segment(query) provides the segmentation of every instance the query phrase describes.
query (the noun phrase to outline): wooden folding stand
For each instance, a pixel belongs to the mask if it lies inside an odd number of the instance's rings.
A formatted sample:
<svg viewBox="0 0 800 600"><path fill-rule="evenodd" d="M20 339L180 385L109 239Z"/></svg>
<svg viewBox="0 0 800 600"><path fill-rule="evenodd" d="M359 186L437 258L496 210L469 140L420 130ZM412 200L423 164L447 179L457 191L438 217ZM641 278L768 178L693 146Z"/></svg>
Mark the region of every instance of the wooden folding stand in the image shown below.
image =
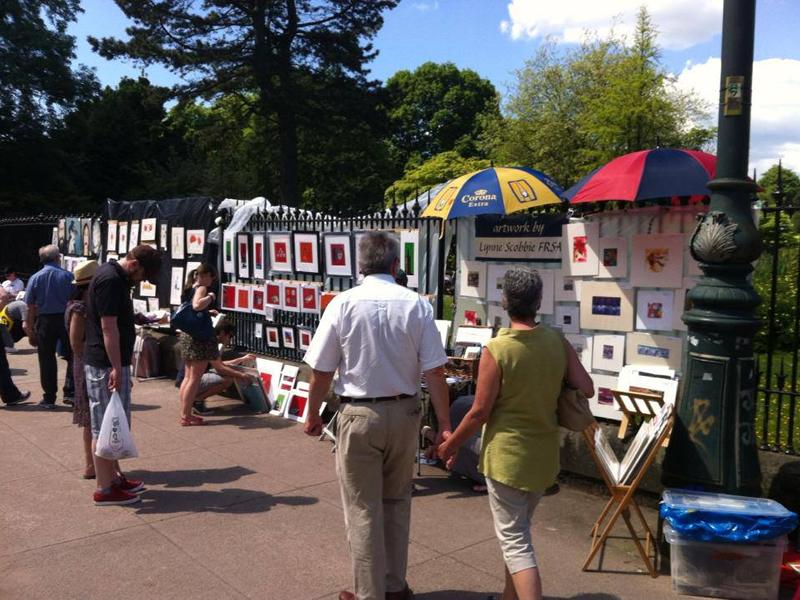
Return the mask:
<svg viewBox="0 0 800 600"><path fill-rule="evenodd" d="M663 430L649 450L644 461L634 475L630 484L616 483L610 478L596 450L594 433L597 425L591 426L582 432L588 447L606 484L611 496L591 530L592 542L591 549L582 568L584 572L604 545L619 517L623 520L651 577L657 577L655 562L656 545L654 536L635 500L634 495L643 478L655 459L659 450L669 438L674 422L674 405ZM638 410L640 403L633 402L629 404L617 398L620 407L625 407L624 411L629 420L635 415L645 418L654 416L652 411L645 412ZM644 546L632 523L631 516L631 508L644 528ZM619 392L615 390L613 394L631 395L631 392Z"/></svg>

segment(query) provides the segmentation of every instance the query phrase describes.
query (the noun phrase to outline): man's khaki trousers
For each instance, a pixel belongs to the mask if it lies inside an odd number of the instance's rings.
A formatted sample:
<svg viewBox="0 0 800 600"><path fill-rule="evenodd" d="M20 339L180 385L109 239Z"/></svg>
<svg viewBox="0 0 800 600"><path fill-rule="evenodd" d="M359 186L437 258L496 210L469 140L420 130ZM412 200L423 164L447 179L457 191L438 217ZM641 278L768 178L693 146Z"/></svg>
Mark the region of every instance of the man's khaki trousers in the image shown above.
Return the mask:
<svg viewBox="0 0 800 600"><path fill-rule="evenodd" d="M336 467L341 489L347 535L353 564L355 593L358 600L384 600L386 592L397 592L405 589L409 538L412 476L420 424L420 405L417 397L391 401L356 403L342 403L339 414L336 450Z"/></svg>

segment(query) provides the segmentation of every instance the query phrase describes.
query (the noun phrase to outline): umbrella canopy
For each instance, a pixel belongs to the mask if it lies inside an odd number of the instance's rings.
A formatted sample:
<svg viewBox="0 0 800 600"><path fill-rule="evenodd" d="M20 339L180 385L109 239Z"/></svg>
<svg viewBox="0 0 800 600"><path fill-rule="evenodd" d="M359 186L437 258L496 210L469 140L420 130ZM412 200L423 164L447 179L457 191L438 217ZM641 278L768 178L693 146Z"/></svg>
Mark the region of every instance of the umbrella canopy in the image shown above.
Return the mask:
<svg viewBox="0 0 800 600"><path fill-rule="evenodd" d="M464 175L449 182L435 196L421 216L445 219L482 214L508 214L518 211L550 204L562 203L563 189L548 176L536 170L524 167L493 167Z"/></svg>
<svg viewBox="0 0 800 600"><path fill-rule="evenodd" d="M706 196L711 194L706 185L716 174L716 157L702 151L665 148L657 148L623 155L590 173L569 189L564 196L572 203L591 202L607 200L633 201L678 196Z"/></svg>

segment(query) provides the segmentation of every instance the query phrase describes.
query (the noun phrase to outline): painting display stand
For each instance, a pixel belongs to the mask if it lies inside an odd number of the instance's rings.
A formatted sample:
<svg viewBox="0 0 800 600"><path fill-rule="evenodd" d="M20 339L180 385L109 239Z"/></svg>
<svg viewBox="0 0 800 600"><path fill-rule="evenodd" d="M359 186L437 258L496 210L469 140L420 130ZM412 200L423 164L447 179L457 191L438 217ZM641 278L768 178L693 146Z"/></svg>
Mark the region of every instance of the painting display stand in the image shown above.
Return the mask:
<svg viewBox="0 0 800 600"><path fill-rule="evenodd" d="M326 437L330 438L333 443L333 445L331 449L331 453L335 453L337 440L334 432L339 412L335 411L333 416L327 424L323 424L322 432L319 438L318 437L319 441L323 441Z"/></svg>
<svg viewBox="0 0 800 600"><path fill-rule="evenodd" d="M659 393L655 394L651 393L616 390L611 390L617 405L623 414L620 425L618 435L618 439L623 439L627 434L627 430L631 422L636 420L637 415L644 415L645 418L650 418L657 415L664 403L663 394Z"/></svg>
<svg viewBox="0 0 800 600"><path fill-rule="evenodd" d="M590 551L581 570L586 571L609 537L616 522L621 517L650 576L654 578L658 576L655 563L657 550L653 533L634 497L635 493L647 471L655 460L659 450L668 438L674 423L674 406L670 404L666 423L658 436L649 444L646 457L640 467L636 470L630 483L614 481L608 474L604 465L604 460L597 451L594 432L598 426L594 425L586 429L583 434L590 452L597 465L611 496L591 530L592 543ZM655 416L649 411L645 412L629 409L628 418L635 416L647 419ZM637 533L632 518L633 513L644 531L644 539Z"/></svg>

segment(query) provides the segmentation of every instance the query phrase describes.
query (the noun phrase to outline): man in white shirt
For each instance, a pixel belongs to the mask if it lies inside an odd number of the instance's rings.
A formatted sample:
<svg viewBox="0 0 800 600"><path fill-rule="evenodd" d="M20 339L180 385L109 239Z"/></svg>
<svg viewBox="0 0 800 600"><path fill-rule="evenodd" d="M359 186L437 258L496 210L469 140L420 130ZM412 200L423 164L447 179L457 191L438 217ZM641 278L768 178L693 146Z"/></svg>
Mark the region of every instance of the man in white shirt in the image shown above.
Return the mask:
<svg viewBox="0 0 800 600"><path fill-rule="evenodd" d="M447 360L435 323L431 304L415 292L396 285L395 278L399 265L399 243L385 232L372 232L361 238L359 267L365 278L362 284L336 296L327 307L304 359L313 369L309 400L309 413L304 430L308 435L317 436L321 431L320 406L330 387L335 371L339 373L335 388L342 401L338 419L336 463L345 514L345 523L353 564L355 594L342 590L338 600L411 600L413 595L406 581L413 465L420 425L420 373L424 374L441 432L436 444L450 436L449 399L443 367Z"/></svg>
<svg viewBox="0 0 800 600"><path fill-rule="evenodd" d="M26 288L23 281L17 277L16 271L14 267L8 266L5 271L5 279L1 284L4 289L15 297Z"/></svg>

